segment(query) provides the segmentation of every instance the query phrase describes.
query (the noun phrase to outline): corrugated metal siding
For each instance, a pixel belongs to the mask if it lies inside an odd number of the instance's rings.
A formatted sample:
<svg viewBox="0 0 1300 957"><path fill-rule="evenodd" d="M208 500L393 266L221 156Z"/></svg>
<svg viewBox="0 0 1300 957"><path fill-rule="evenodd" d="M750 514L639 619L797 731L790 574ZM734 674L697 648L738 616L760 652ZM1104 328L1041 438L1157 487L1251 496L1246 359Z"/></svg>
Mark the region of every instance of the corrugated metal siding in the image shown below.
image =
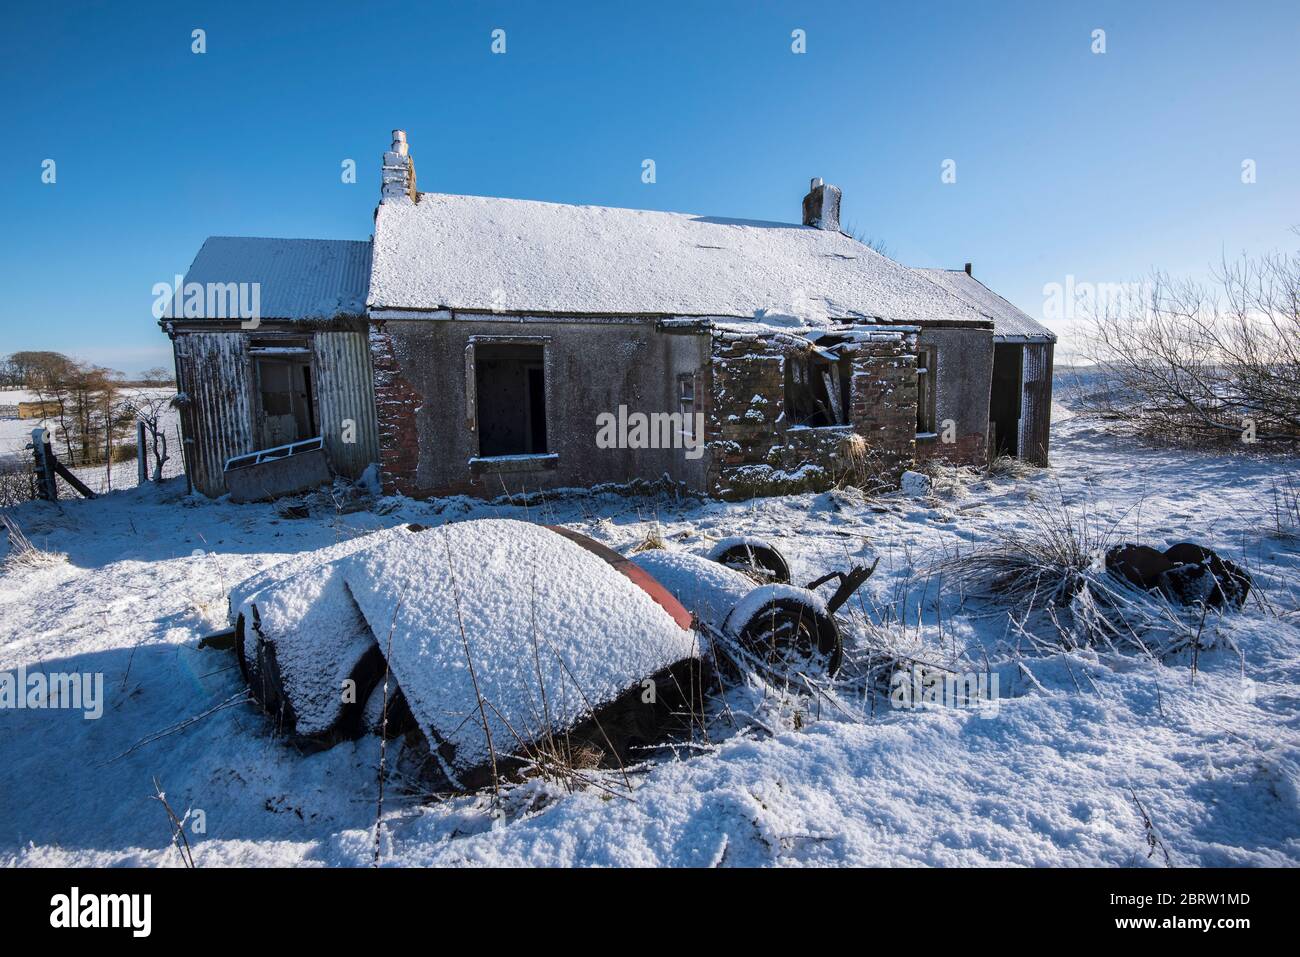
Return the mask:
<svg viewBox="0 0 1300 957"><path fill-rule="evenodd" d="M1023 392L1021 415L1019 426L1019 446L1021 458L1039 466L1047 466L1049 461L1048 452L1051 408L1053 347L1051 343L1031 343L1023 346L1022 378Z"/></svg>
<svg viewBox="0 0 1300 957"><path fill-rule="evenodd" d="M314 333L313 342L319 424L331 465L337 473L356 479L369 464L378 460L378 437L368 336L362 332L319 332ZM355 442L344 443L344 423L348 419L355 424Z"/></svg>
<svg viewBox="0 0 1300 957"><path fill-rule="evenodd" d="M246 340L242 333L178 333L174 343L179 390L189 397L180 415L186 448L186 465L195 488L206 495L215 497L226 493L223 473L224 463L228 458L253 451L251 396Z"/></svg>

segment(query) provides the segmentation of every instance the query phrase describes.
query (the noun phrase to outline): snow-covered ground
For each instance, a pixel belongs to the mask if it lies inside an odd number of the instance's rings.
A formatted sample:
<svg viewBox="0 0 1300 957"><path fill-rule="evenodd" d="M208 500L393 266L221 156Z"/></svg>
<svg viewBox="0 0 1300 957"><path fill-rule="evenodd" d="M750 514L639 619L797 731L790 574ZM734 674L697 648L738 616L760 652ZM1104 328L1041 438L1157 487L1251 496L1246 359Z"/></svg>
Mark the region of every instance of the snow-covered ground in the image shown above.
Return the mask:
<svg viewBox="0 0 1300 957"><path fill-rule="evenodd" d="M1293 464L1270 458L1146 450L1061 414L1053 430L1053 467L1026 478L976 482L965 495L938 501L832 493L729 503L574 495L529 508L452 499L424 502L388 498L374 511L343 512L318 505L307 519L283 518L273 506L240 506L185 497L178 481L89 501L34 503L9 513L38 547L67 554L66 561L0 570L0 671L103 673L104 716L88 721L77 710L0 710L0 864L179 865L165 810L153 797L155 779L176 812L204 822L188 834L198 866L278 864L361 865L373 860L378 743L373 737L302 756L271 735L268 721L245 703L211 711L243 692L238 670L228 653L195 648L201 636L225 625L228 592L236 582L294 553L409 521L431 524L487 516L562 522L626 553L658 527L669 547L704 550L712 540L739 534L772 538L790 558L796 582L853 559L880 556L880 568L864 589L867 618L902 612L918 658L976 662L1003 677L997 710L892 709L887 698L834 704L774 696L712 721L709 741L648 755L624 793L617 772L602 786L575 791L541 779L510 789L496 808L489 793L424 803L390 778L384 808L380 859L386 864L689 865L1165 865L1251 865L1300 863L1300 615L1294 581L1300 566L1296 541L1272 535L1272 485ZM999 606L949 595L927 570L931 561L1025 523L1025 505L1060 497L1070 506L1123 518L1126 538L1160 546L1191 538L1250 568L1260 596L1240 612L1206 622L1237 646L1200 653L1195 679L1187 656L1160 663L1135 653L1028 652ZM854 653L874 634L860 617L849 630Z"/></svg>

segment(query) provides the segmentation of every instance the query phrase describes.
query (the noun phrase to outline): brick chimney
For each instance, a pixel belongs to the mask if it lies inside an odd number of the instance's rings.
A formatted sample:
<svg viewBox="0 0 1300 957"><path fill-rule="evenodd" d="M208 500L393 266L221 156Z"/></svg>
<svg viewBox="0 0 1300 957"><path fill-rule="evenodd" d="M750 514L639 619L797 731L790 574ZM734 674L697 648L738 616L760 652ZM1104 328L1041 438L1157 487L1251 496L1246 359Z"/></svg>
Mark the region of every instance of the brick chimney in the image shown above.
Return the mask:
<svg viewBox="0 0 1300 957"><path fill-rule="evenodd" d="M811 179L810 190L803 200L803 225L831 231L839 231L840 225L839 216L840 212L841 190L833 185L825 185L821 177Z"/></svg>
<svg viewBox="0 0 1300 957"><path fill-rule="evenodd" d="M381 203L400 202L414 202L417 195L415 170L413 160L409 154L405 130L393 130L393 139L390 149L383 154Z"/></svg>

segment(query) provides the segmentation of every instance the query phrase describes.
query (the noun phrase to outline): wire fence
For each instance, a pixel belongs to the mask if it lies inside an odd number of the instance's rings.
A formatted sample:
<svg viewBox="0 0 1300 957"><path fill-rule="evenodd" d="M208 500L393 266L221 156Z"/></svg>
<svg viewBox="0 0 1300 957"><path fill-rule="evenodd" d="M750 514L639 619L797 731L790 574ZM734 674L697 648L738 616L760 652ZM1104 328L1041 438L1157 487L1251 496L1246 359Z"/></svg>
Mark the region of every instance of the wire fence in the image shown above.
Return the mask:
<svg viewBox="0 0 1300 957"><path fill-rule="evenodd" d="M107 461L84 465L71 465L65 451L61 450L56 440L52 441L52 452L79 481L97 495L135 488L141 482L136 435L133 431L128 437L116 440L105 452ZM0 453L0 508L36 497L39 484L29 431L23 445L14 445ZM172 412L160 417L159 432L166 440L165 457L161 470L162 481L184 476L183 448L178 417ZM158 465L153 442L146 429L145 448L145 481L155 481L158 476ZM56 479L59 498L78 498L81 493L59 475Z"/></svg>

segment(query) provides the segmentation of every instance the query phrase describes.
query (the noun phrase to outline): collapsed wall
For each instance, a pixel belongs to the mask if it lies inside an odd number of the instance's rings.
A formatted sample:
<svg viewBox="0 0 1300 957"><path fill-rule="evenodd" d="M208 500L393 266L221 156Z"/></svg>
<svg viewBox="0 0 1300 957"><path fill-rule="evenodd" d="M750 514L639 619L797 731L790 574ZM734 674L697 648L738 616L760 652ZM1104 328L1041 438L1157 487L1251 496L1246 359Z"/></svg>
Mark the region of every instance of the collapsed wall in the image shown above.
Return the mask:
<svg viewBox="0 0 1300 957"><path fill-rule="evenodd" d="M716 326L712 337L710 402L706 418L708 458L707 489L710 494L729 499L824 490L843 480L857 485L896 484L901 473L915 461L916 407L916 326L859 326L796 334L742 326Z"/></svg>

